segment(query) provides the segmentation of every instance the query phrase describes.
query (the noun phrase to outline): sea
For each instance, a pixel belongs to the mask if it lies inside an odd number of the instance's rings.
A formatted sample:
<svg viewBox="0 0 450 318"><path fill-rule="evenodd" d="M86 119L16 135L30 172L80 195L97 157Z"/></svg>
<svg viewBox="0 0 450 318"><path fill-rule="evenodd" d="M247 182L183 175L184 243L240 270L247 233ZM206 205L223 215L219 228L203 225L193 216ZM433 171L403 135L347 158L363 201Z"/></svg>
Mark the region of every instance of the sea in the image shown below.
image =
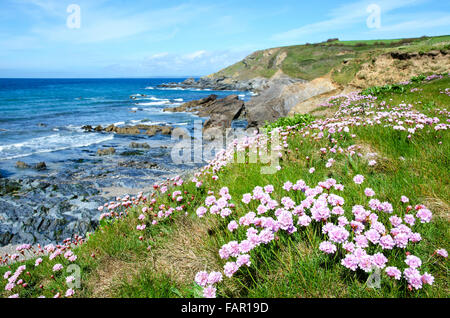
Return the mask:
<svg viewBox="0 0 450 318"><path fill-rule="evenodd" d="M107 133L86 133L81 127L86 125L106 127L111 124L118 126L130 126L138 124L157 125L167 125L192 129L194 120L200 119L195 114L163 112L164 108L179 106L183 103L215 94L221 98L231 94L236 94L243 100L250 100L251 92L217 91L196 89L158 88L161 83L182 82L185 78L136 78L132 79L0 79L0 173L3 177L31 175L37 172L32 169L18 169L15 164L19 160L31 165L44 161L49 169L64 169L64 162L80 161L94 157L98 148L111 147L126 150L131 141L146 142L152 147L170 142L170 136L130 136Z"/></svg>

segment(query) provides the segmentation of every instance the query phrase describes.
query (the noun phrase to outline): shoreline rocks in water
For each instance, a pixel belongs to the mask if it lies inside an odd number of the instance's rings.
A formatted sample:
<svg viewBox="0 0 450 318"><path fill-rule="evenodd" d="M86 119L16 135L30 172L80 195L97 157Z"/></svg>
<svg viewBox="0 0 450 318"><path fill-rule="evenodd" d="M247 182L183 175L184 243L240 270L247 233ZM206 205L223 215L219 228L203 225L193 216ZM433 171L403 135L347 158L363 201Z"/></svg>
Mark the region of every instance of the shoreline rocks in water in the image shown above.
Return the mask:
<svg viewBox="0 0 450 318"><path fill-rule="evenodd" d="M219 100L217 95L213 94L202 99L189 102L177 107L164 109L165 112L194 112L201 117L210 117L204 124L204 129L212 127L217 127L230 128L233 120L240 118L244 111L244 102L236 95L231 95Z"/></svg>
<svg viewBox="0 0 450 318"><path fill-rule="evenodd" d="M172 132L173 128L172 126L152 125L147 125L141 124L133 126L118 127L112 124L104 128L102 126L98 126L94 128L90 125L86 125L81 128L86 132L97 132L114 133L122 135L140 135L142 132L147 135L152 136L157 135L155 134L160 133L164 135L168 135Z"/></svg>
<svg viewBox="0 0 450 318"><path fill-rule="evenodd" d="M116 150L112 147L108 147L110 148L102 149L98 149L97 154L99 156L105 156L112 155L116 153Z"/></svg>
<svg viewBox="0 0 450 318"><path fill-rule="evenodd" d="M231 77L220 76L222 77L204 77L197 80L193 78L189 78L184 81L180 83L175 82L158 85L158 87L163 88L201 89L208 90L222 91L226 90L233 91L262 91L269 80L261 77L257 78L250 79L245 81L237 80Z"/></svg>
<svg viewBox="0 0 450 318"><path fill-rule="evenodd" d="M28 178L22 180L0 179L0 246L4 246L9 244L34 243L46 244L52 242L58 242L79 233L84 234L95 229L98 223L99 214L97 210L98 206L103 204L105 199L99 196L99 192L90 182L82 182L78 184L62 183L58 180Z"/></svg>
<svg viewBox="0 0 450 318"><path fill-rule="evenodd" d="M15 166L16 166L17 169L30 169L32 168L39 171L46 170L47 168L47 166L45 162L41 162L37 163L33 166L30 165L22 161L17 161Z"/></svg>
<svg viewBox="0 0 450 318"><path fill-rule="evenodd" d="M150 149L150 145L147 143L143 143L131 142L129 146L130 148L141 149Z"/></svg>

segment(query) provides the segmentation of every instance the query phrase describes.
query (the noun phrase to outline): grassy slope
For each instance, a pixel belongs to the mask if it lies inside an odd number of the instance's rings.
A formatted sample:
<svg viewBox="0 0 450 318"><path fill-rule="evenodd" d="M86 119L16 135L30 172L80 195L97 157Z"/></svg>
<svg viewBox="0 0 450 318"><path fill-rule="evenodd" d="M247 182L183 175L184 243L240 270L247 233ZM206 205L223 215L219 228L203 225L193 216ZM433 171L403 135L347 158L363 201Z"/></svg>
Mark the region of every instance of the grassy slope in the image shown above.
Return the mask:
<svg viewBox="0 0 450 318"><path fill-rule="evenodd" d="M438 37L387 40L351 41L339 41L283 47L255 52L245 59L210 76L215 77L226 76L244 80L259 77L271 78L279 68L291 77L309 80L328 74L331 70L341 65L344 60L351 60L349 64L344 66L342 72L333 72L332 76L338 83L345 84L349 82L357 72L361 64L380 54L393 51L408 52L412 51L419 52L426 52L432 49L439 49L449 44L450 36L440 36ZM286 57L280 66L276 65L277 56L286 52ZM274 54L269 54L272 50Z"/></svg>
<svg viewBox="0 0 450 318"><path fill-rule="evenodd" d="M142 232L136 230L142 205L128 209L128 217L115 221L103 221L101 226L84 245L73 250L78 257L75 263L81 266L82 288L76 291L75 297L199 297L202 291L193 281L196 272L203 270L221 270L226 261L220 259L218 251L222 245L232 240L245 240L245 229L231 233L225 228L231 219L236 220L258 206L252 203L248 206L241 202L243 194L251 192L255 186L273 185L276 189L272 196L276 201L289 194L298 204L305 197L301 194L283 191L282 186L287 181L295 182L300 179L312 186L331 177L346 186L344 192L339 193L345 200L346 215L351 215L351 205L368 203L363 191L366 186L375 190L377 200L392 202L395 212L401 215L405 214L405 205L400 202L400 196L407 195L411 205L424 204L434 213L431 224L417 224L413 230L421 233L423 240L419 243L408 246L407 251L420 257L424 262L420 272L427 271L435 276L435 283L418 291L408 291L405 283L383 276L380 289L367 288L368 275L360 270L354 274L339 264L340 256L328 256L317 249L324 238L317 223L290 235L280 232L277 240L266 246L260 246L251 252L252 267L242 267L232 279L225 278L218 288L218 296L225 297L448 297L448 261L431 255L438 248L450 249L449 230L449 172L450 140L447 132L436 132L429 127L409 140L406 133L377 126L351 127L351 131L338 139L338 145L345 149L351 145L361 145L360 153L377 152L377 166L368 166L366 157L346 154L320 155L319 148L331 146L327 138L316 140L293 133L288 136L289 151L285 153L281 162L282 169L273 175L260 175L261 164L230 164L217 174L219 179L214 181L206 174L203 186L197 189L193 182L187 182L180 187L186 212L177 212L153 226L149 221L156 218L150 212L146 218L147 229ZM378 98L377 105L385 100L390 106L409 102L418 110L431 117L438 116L444 123L448 115L435 113L436 108L445 108L449 103L450 97L440 92L450 87L450 78L446 78L428 83L410 85L404 94L385 93ZM60 256L51 261L46 260L35 269L33 260L25 263L30 273L21 276L28 284L27 288L17 287L11 292L4 291L6 280L0 279L0 295L7 296L17 292L22 297L52 296L67 289L64 272L52 273L53 264L60 263L67 267L70 263ZM199 219L195 213L197 207L203 204L208 190L217 193L224 186L228 187L236 207L232 215L225 220L215 214ZM389 260L388 266L404 267L405 250L384 251ZM167 194L159 194L155 205L178 206ZM362 174L367 178L362 186L357 185L351 180L355 174ZM0 268L1 276L8 270L14 271L19 264ZM330 156L337 162L329 169L324 166ZM317 169L312 175L307 170L312 166ZM409 92L415 86L424 91ZM389 216L379 215L384 222ZM335 106L330 109L336 112L339 107Z"/></svg>

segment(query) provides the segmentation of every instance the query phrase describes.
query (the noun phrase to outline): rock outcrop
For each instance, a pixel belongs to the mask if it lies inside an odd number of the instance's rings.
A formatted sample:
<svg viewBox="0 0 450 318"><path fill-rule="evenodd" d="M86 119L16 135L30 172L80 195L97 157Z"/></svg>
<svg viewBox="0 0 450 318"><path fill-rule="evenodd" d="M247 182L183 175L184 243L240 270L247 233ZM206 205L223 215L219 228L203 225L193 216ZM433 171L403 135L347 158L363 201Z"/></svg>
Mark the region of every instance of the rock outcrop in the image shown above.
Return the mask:
<svg viewBox="0 0 450 318"><path fill-rule="evenodd" d="M148 125L140 124L138 125L132 126L118 127L114 125L110 125L104 128L98 126L94 129L89 125L81 127L86 132L99 132L114 133L124 135L139 135L143 130L146 135L153 136L159 133L166 135L170 135L174 127L170 126L154 125Z"/></svg>
<svg viewBox="0 0 450 318"><path fill-rule="evenodd" d="M190 78L180 83L173 82L159 85L158 87L167 88L181 88L185 89L189 88L204 89L208 89L218 91L226 90L241 91L253 91L257 92L262 91L269 80L267 78L259 77L247 80L239 80L232 77L224 76L220 76L218 77L204 77L197 80Z"/></svg>
<svg viewBox="0 0 450 318"><path fill-rule="evenodd" d="M358 89L363 89L372 86L382 86L388 84L393 84L409 80L413 76L430 73L441 73L448 72L450 68L450 58L448 50L433 50L424 53L416 52L394 52L383 54L363 64L352 81L348 84Z"/></svg>
<svg viewBox="0 0 450 318"><path fill-rule="evenodd" d="M114 148L110 147L111 148L102 149L98 149L97 154L99 156L103 156L112 155L116 153L116 150Z"/></svg>
<svg viewBox="0 0 450 318"><path fill-rule="evenodd" d="M244 102L240 100L237 95L230 95L222 99L217 99L218 96L213 94L205 98L189 102L177 107L164 109L164 111L171 112L193 112L202 117L209 117L203 128L217 127L230 128L232 121L238 119L242 115L244 108Z"/></svg>
<svg viewBox="0 0 450 318"><path fill-rule="evenodd" d="M30 169L32 168L36 170L42 171L47 169L46 163L45 162L41 162L37 163L32 166L26 163L21 161L17 161L16 164L16 168L21 169Z"/></svg>
<svg viewBox="0 0 450 318"><path fill-rule="evenodd" d="M280 117L287 116L293 107L315 96L334 91L337 87L332 81L326 78L319 78L310 82L302 81L297 81L289 83L289 79L285 78L271 80L269 84L269 88L245 104L246 113L249 127L255 127L262 126L267 121L273 121Z"/></svg>
<svg viewBox="0 0 450 318"><path fill-rule="evenodd" d="M150 145L147 143L143 143L131 142L130 146L131 148L140 149L150 149Z"/></svg>
<svg viewBox="0 0 450 318"><path fill-rule="evenodd" d="M21 161L17 161L16 164L16 168L21 169L28 169L32 167L26 163Z"/></svg>

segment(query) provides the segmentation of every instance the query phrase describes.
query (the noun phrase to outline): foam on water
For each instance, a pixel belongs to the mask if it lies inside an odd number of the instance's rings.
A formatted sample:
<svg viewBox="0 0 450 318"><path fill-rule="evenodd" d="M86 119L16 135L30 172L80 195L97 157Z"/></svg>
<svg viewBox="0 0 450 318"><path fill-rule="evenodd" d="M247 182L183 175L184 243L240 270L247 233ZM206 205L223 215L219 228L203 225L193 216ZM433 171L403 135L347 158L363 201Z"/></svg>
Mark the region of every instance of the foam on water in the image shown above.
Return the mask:
<svg viewBox="0 0 450 318"><path fill-rule="evenodd" d="M145 103L138 103L135 105L142 106L154 106L165 105L170 104L170 101L168 100L162 100L160 101L151 102Z"/></svg>
<svg viewBox="0 0 450 318"><path fill-rule="evenodd" d="M23 142L0 146L0 160L7 160L30 156L34 154L45 153L75 148L86 147L95 144L101 143L113 139L115 135L89 134L72 134L68 135L56 134L48 136L33 138Z"/></svg>

